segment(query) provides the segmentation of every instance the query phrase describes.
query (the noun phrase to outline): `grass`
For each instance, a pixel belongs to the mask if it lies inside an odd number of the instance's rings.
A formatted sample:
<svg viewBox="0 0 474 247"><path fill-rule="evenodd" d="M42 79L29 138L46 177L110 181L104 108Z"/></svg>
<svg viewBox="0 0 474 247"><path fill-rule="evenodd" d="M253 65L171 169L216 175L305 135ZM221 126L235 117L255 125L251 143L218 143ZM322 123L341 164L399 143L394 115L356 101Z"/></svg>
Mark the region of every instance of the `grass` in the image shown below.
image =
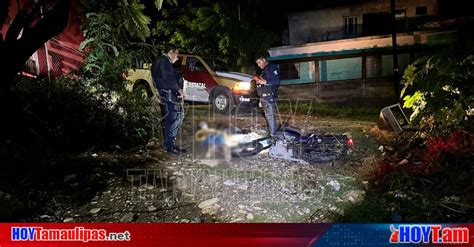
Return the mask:
<svg viewBox="0 0 474 247"><path fill-rule="evenodd" d="M303 114L309 114L317 116L323 116L341 118L347 118L356 120L371 121L377 121L380 113L381 109L376 107L357 106L348 106L335 104L325 103L306 102L286 101L278 101L278 110L281 112L287 112ZM212 110L210 105L187 105L188 110L187 113L194 111L199 114L209 115L208 111Z"/></svg>
<svg viewBox="0 0 474 247"><path fill-rule="evenodd" d="M367 135L360 131L353 131L355 132L351 132L351 136L353 139L357 149L372 154L377 152L378 145L376 141L371 137Z"/></svg>
<svg viewBox="0 0 474 247"><path fill-rule="evenodd" d="M318 116L324 116L342 118L348 118L357 120L372 121L377 121L381 109L373 107L363 107L345 106L325 103L289 102L278 102L278 108L280 112L289 112L305 114L310 114Z"/></svg>

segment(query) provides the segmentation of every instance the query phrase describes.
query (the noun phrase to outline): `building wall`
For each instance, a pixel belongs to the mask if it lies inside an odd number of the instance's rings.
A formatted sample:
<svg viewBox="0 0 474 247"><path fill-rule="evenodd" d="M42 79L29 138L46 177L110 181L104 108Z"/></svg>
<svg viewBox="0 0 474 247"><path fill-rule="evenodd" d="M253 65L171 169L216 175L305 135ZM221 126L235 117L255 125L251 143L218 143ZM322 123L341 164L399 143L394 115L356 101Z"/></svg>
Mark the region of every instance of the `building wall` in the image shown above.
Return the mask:
<svg viewBox="0 0 474 247"><path fill-rule="evenodd" d="M270 49L270 61L279 65L282 84L280 88L280 97L294 99L310 99L320 102L326 102L376 106L383 106L397 101L393 79L393 60L392 49L389 35L375 36L313 43L302 45L275 47ZM420 52L434 52L454 44L458 39L458 32L454 30L428 31L397 35L397 45L399 76L403 74L408 65L416 59Z"/></svg>
<svg viewBox="0 0 474 247"><path fill-rule="evenodd" d="M340 57L338 56L296 61L275 61L282 68L281 64L314 64L312 74L313 81L307 80L303 83L299 82L292 82L297 80L290 80L290 83L283 78L279 91L279 96L281 100L289 99L294 100L310 100L317 102L333 103L358 106L366 106L381 107L396 101L393 79L392 56L390 55L368 54L357 54L359 55ZM400 66L402 72L411 60L412 54L405 52L399 55ZM292 76L306 72L302 68L306 69L305 66L295 65L295 71ZM289 74L282 70L281 76L285 78Z"/></svg>
<svg viewBox="0 0 474 247"><path fill-rule="evenodd" d="M390 0L373 0L356 5L344 6L294 14L289 15L289 33L290 45L278 47L269 49L270 56L269 61L279 64L282 84L279 90L280 100L308 100L356 106L364 106L381 107L399 101L394 84L391 27ZM405 69L415 58L418 53L424 51L434 51L450 45L458 39L457 30L432 28L423 24L436 22L438 17L437 0L396 0L396 15L397 45L399 76L403 75ZM357 33L349 35L343 24L350 16L353 22L357 18Z"/></svg>
<svg viewBox="0 0 474 247"><path fill-rule="evenodd" d="M290 45L321 41L355 37L361 35L363 31L363 14L372 13L390 12L390 1L386 0L375 0L363 3L338 7L291 14L288 16L289 36ZM437 0L396 0L396 10L405 10L405 14L409 22L418 18L416 14L416 7L423 6L427 6L427 12L426 16L434 16L438 14L437 4ZM357 35L346 35L344 28L344 17L357 17Z"/></svg>
<svg viewBox="0 0 474 247"><path fill-rule="evenodd" d="M395 102L395 96L393 82L390 76L385 78L377 78L353 80L346 80L327 83L318 82L306 84L300 84L281 86L279 90L279 100L298 100L311 101L319 103L330 103L354 106L359 106L382 107L388 104Z"/></svg>

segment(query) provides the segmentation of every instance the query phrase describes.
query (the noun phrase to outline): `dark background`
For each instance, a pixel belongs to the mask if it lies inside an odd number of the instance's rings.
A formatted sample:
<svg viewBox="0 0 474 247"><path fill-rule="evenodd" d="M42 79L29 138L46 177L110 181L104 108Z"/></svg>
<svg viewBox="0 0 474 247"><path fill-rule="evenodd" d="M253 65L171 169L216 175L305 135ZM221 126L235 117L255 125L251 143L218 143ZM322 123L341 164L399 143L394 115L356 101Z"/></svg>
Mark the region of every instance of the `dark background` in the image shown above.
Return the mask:
<svg viewBox="0 0 474 247"><path fill-rule="evenodd" d="M285 1L263 0L219 0L235 6L235 11L237 14L240 5L240 15L243 20L271 31L280 36L284 30L288 28L288 21L287 17L289 13L301 12L330 7L343 5L347 5L364 2L368 2L371 0L297 0ZM438 0L438 11L441 19L446 19L467 16L472 16L474 12L470 6L469 1L457 0ZM166 9L181 8L185 8L191 6L206 6L219 1L201 0L178 0L178 7L165 2L162 7ZM159 12L153 6L153 0L143 0L146 6L146 13L154 19L161 19ZM373 4L377 4L376 0ZM388 2L391 0L385 0Z"/></svg>

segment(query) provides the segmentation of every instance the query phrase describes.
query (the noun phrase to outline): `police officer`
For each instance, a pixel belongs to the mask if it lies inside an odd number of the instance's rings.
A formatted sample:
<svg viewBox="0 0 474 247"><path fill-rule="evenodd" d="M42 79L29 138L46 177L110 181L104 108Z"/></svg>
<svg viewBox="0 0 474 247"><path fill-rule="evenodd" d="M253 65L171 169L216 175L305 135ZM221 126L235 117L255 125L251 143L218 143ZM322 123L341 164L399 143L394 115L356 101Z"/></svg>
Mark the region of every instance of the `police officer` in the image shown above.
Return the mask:
<svg viewBox="0 0 474 247"><path fill-rule="evenodd" d="M272 63L268 62L264 55L260 55L255 59L256 63L261 70L262 68L262 72L260 76L255 78L256 82L258 85L257 92L261 100L270 135L274 135L276 131L277 127L276 114L276 105L277 91L280 85L280 81L279 72L278 66Z"/></svg>
<svg viewBox="0 0 474 247"><path fill-rule="evenodd" d="M182 103L181 105L183 94L183 80L180 74L173 66L173 65L178 59L179 52L176 46L170 45L165 49L164 54L152 64L152 76L155 84L159 92L162 112L164 119L164 146L167 152L178 155L186 152L186 150L180 148L175 145L176 136L181 126L184 117Z"/></svg>

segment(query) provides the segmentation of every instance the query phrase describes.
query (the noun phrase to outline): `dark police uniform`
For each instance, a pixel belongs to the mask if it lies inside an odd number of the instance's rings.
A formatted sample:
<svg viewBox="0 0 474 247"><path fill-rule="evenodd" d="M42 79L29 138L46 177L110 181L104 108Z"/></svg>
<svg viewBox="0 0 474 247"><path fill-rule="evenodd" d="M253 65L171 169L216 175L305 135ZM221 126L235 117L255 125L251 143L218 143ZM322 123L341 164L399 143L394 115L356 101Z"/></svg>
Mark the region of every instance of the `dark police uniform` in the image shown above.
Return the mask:
<svg viewBox="0 0 474 247"><path fill-rule="evenodd" d="M268 128L271 135L275 134L277 128L276 115L276 105L277 91L280 85L280 81L279 70L278 66L274 64L269 62L263 70L262 69L261 77L267 81L267 84L260 86L257 90L258 95L260 96Z"/></svg>
<svg viewBox="0 0 474 247"><path fill-rule="evenodd" d="M173 66L168 56L164 55L153 63L151 69L154 82L158 90L160 97L162 113L164 118L164 147L169 151L175 148L175 140L184 118L183 109L181 102L183 100L179 98L179 91L183 86L183 80L180 74Z"/></svg>

